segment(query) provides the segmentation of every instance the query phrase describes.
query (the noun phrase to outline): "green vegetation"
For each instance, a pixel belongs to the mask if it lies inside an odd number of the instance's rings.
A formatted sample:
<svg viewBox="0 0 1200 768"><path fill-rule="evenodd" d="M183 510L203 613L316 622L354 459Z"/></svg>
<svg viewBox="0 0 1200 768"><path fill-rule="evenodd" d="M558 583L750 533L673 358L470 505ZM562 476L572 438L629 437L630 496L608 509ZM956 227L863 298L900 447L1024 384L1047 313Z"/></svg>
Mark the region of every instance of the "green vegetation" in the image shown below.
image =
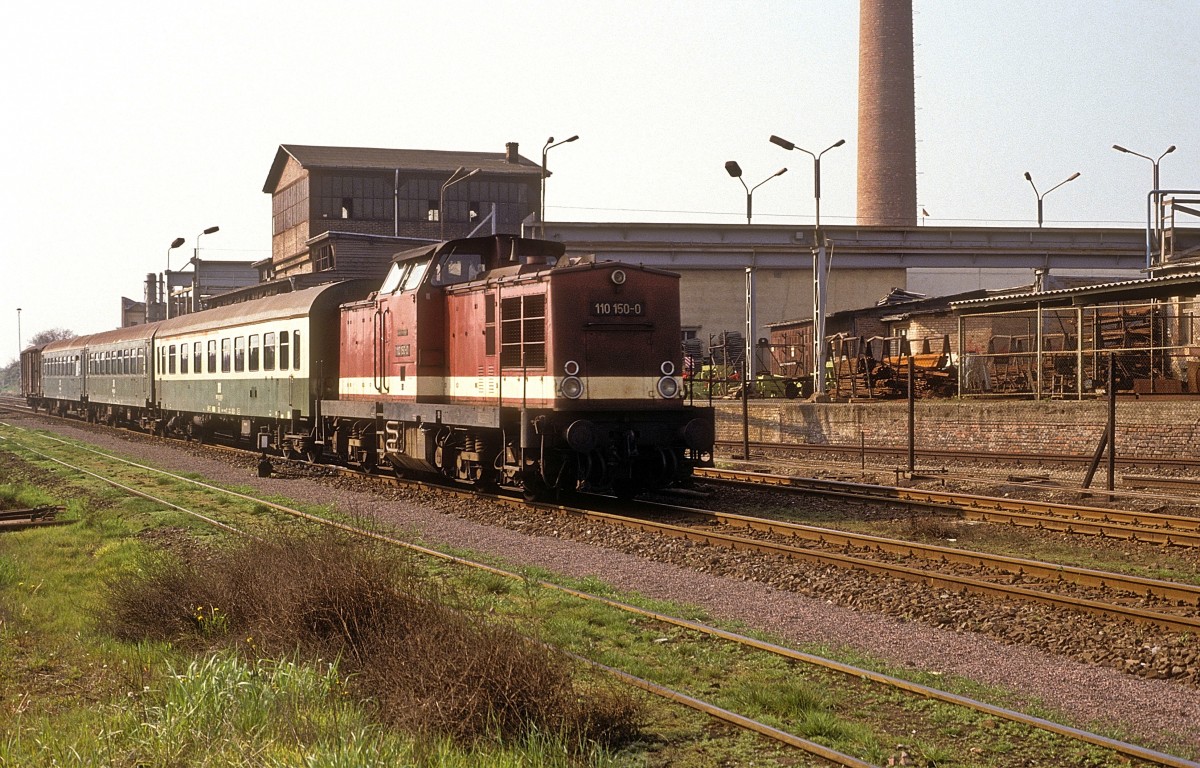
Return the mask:
<svg viewBox="0 0 1200 768"><path fill-rule="evenodd" d="M555 575L531 571L524 581L421 559L333 534L315 534L295 523L290 534L240 541L206 531L178 512L98 487L94 481L65 471L56 479L0 451L0 480L27 494L18 478L36 476L47 497L88 496L92 501L70 503L76 525L0 535L0 765L179 765L653 766L816 765L821 762L687 710L643 696L563 654L557 648L631 672L880 765L906 752L911 764L973 766L1028 764L1124 765L1114 757L939 704L884 690L540 587ZM565 585L702 621L700 610L619 595L597 578ZM225 502L228 513L271 527L262 505ZM158 478L140 482L186 505L178 489ZM188 489L194 501L210 494Z"/></svg>

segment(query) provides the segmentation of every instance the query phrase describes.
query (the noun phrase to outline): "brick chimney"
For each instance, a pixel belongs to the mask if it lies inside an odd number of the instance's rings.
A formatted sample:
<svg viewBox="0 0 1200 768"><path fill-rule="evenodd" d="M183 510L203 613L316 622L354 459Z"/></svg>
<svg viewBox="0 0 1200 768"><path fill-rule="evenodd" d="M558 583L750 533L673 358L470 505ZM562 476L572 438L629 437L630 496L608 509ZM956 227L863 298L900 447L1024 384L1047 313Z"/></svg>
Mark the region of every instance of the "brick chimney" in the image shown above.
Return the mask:
<svg viewBox="0 0 1200 768"><path fill-rule="evenodd" d="M915 226L917 221L914 76L912 0L860 0L857 220L860 225Z"/></svg>
<svg viewBox="0 0 1200 768"><path fill-rule="evenodd" d="M519 145L518 142L508 142L505 146L506 149L505 154L505 160L509 163L519 163L519 158L518 149Z"/></svg>

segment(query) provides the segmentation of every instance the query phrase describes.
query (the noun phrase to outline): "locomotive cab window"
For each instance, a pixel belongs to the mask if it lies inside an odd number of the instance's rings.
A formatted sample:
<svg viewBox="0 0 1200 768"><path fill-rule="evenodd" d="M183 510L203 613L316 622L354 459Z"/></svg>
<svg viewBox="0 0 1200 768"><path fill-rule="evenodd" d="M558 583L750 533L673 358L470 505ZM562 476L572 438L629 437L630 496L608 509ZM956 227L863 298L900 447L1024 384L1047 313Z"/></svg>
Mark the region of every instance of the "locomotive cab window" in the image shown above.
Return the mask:
<svg viewBox="0 0 1200 768"><path fill-rule="evenodd" d="M476 253L449 253L442 256L437 262L432 282L436 286L451 285L470 281L475 279L484 269L482 257Z"/></svg>

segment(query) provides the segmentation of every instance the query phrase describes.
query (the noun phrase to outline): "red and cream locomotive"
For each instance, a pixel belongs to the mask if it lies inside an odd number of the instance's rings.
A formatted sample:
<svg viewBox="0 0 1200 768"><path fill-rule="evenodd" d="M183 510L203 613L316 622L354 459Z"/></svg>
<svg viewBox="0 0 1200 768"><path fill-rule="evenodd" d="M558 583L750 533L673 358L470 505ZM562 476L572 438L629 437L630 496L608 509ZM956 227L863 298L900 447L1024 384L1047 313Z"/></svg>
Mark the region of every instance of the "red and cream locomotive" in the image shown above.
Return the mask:
<svg viewBox="0 0 1200 768"><path fill-rule="evenodd" d="M685 404L682 393L678 276L661 270L588 260L564 260L562 244L505 236L463 239L399 253L383 286L366 300L342 305L339 398L321 403L324 448L349 463L387 465L399 472L434 472L459 481L518 489L533 497L550 490L613 491L621 496L685 481L695 466L711 462L714 431L712 409Z"/></svg>
<svg viewBox="0 0 1200 768"><path fill-rule="evenodd" d="M533 498L554 490L632 493L687 481L693 467L711 463L714 434L713 409L686 404L682 390L678 275L659 270L585 259L566 261L562 244L502 235L433 244L400 253L380 289L359 281L326 284L143 325L93 334L22 351L22 391L33 406L200 440L221 435L282 453L404 473L433 473L459 482L518 490Z"/></svg>

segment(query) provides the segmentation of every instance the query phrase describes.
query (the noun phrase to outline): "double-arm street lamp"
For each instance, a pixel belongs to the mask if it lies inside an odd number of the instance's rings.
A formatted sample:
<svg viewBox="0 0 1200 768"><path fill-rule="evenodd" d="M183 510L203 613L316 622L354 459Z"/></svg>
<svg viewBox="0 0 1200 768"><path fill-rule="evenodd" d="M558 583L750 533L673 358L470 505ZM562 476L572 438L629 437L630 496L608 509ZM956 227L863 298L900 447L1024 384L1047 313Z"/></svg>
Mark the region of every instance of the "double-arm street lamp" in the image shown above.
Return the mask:
<svg viewBox="0 0 1200 768"><path fill-rule="evenodd" d="M752 195L755 190L770 180L786 173L788 169L786 167L782 168L767 178L752 187L748 187L742 177L742 170L737 162L732 160L725 163L725 168L729 175L739 180L746 191L746 208L747 224L751 224L752 210Z"/></svg>
<svg viewBox="0 0 1200 768"><path fill-rule="evenodd" d="M192 261L193 265L192 291L190 299L191 311L196 311L199 306L197 299L197 295L200 290L199 274L200 270L199 244L201 236L214 233L219 231L219 226L214 225L203 230L196 238L194 250L194 255Z"/></svg>
<svg viewBox="0 0 1200 768"><path fill-rule="evenodd" d="M481 172L481 168L476 168L468 172L464 173L465 167L459 166L444 184L440 187L438 217L440 226L439 229L439 239L444 241L444 226L446 217L445 200L445 194L447 189L451 186L467 179Z"/></svg>
<svg viewBox="0 0 1200 768"><path fill-rule="evenodd" d="M813 371L814 393L819 397L826 395L826 349L824 341L827 298L827 266L825 242L820 232L820 201L821 191L820 158L825 152L846 144L843 138L818 153L814 153L778 136L772 135L769 141L787 150L799 150L811 156L814 162L814 183L815 217L813 259L813 313L814 317L813 334Z"/></svg>
<svg viewBox="0 0 1200 768"><path fill-rule="evenodd" d="M1156 159L1140 153L1135 152L1120 145L1114 144L1112 148L1120 152L1130 154L1147 160L1152 163L1152 192L1161 189L1159 175L1159 163L1166 155L1175 151L1176 145L1171 145L1161 154ZM1155 225L1158 232L1162 231L1162 206L1160 201L1156 201L1156 208Z"/></svg>
<svg viewBox="0 0 1200 768"><path fill-rule="evenodd" d="M1031 185L1037 197L1037 222L1039 229L1043 224L1043 198L1051 192L1069 182L1077 178L1082 174L1075 172L1069 177L1043 193L1039 193L1035 185L1029 172L1025 172L1024 177Z"/></svg>
<svg viewBox="0 0 1200 768"><path fill-rule="evenodd" d="M548 175L547 164L547 155L549 150L562 144L573 142L579 139L579 135L574 135L566 139L556 143L553 136L548 138L542 150L540 205L539 218L541 230L541 236L545 238L545 202L546 180Z"/></svg>
<svg viewBox="0 0 1200 768"><path fill-rule="evenodd" d="M184 244L185 240L183 237L176 237L167 249L166 264L166 268L163 274L163 284L162 289L163 301L165 309L165 318L170 319L170 288L169 284L170 264L170 255L172 250L178 248Z"/></svg>

